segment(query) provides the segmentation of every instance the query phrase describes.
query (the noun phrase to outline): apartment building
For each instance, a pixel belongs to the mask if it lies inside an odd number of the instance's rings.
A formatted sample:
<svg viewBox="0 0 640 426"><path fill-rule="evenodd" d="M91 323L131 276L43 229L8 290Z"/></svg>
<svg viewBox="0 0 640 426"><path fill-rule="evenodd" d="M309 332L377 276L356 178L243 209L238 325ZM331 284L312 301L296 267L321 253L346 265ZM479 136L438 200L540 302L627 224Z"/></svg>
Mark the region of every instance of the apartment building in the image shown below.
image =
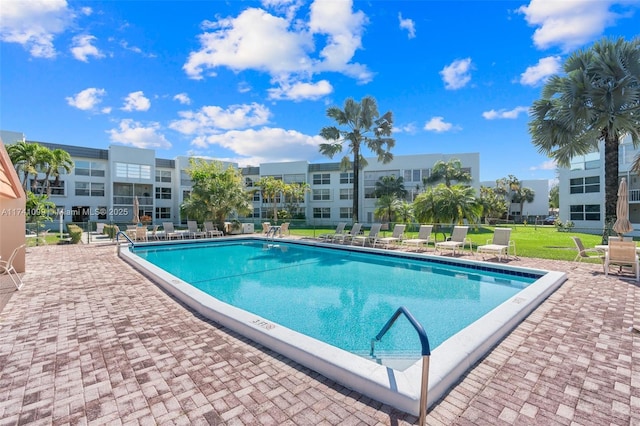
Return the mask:
<svg viewBox="0 0 640 426"><path fill-rule="evenodd" d="M180 216L180 206L191 190L191 181L188 174L189 157L177 157L173 159L157 158L154 150L115 145L102 149L82 147L45 142L36 142L51 149L59 148L68 152L74 162L74 168L70 174L62 176L58 185L52 188L51 199L62 213L64 222L102 221L129 224L133 219L133 199L138 197L140 217L148 216L153 224L168 221L180 223L187 219ZM340 221L352 221L353 189L353 172L342 172L339 162L311 163L303 161L265 163L241 169L248 190L263 177L272 176L287 183L307 183L311 189L296 206L298 215L306 218L307 222L322 225L332 225ZM478 153L447 154L396 155L390 163L382 164L375 158L367 158L368 164L360 173L360 216L357 220L366 223L374 222L375 198L373 193L378 178L391 175L403 178L410 202L423 189L423 178L428 177L435 162L459 159L472 178L471 186L479 191L480 166ZM273 207L273 200L263 200L260 191L254 191L253 212L240 220L257 222L268 217ZM541 190L536 196L536 201L525 209L528 214L546 215L548 210L548 190ZM17 132L3 132L3 140L9 143L21 140ZM292 200L276 199L280 209ZM224 163L225 166L238 167L236 163Z"/></svg>
<svg viewBox="0 0 640 426"><path fill-rule="evenodd" d="M583 155L574 157L571 161L570 167L558 169L560 208L559 218L563 221L572 221L581 231L599 233L603 230L605 218L605 188L604 145L601 141L598 151ZM634 148L630 137L625 137L619 147L619 180L623 177L627 179L629 195L629 218L636 229L629 235L640 236L640 176L631 170L634 161L640 153L640 149Z"/></svg>

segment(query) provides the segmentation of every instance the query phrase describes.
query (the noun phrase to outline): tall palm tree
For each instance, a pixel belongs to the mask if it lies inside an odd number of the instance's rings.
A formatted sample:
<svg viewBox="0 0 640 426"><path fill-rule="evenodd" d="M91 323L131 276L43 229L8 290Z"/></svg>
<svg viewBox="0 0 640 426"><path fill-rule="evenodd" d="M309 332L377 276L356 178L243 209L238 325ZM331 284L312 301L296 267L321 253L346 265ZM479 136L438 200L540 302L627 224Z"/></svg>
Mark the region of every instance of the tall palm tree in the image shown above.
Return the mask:
<svg viewBox="0 0 640 426"><path fill-rule="evenodd" d="M424 185L437 183L443 181L447 187L452 187L452 181L456 181L458 183L467 183L473 181L470 173L462 168L462 164L460 160L455 158L452 158L446 162L442 161L439 161L434 164L429 177L423 179Z"/></svg>
<svg viewBox="0 0 640 426"><path fill-rule="evenodd" d="M278 207L278 197L282 195L287 189L287 184L281 179L277 179L272 176L264 176L255 184L261 188L260 190L263 198L263 202L266 200L272 202L273 214L273 220L277 223L278 217L277 213Z"/></svg>
<svg viewBox="0 0 640 426"><path fill-rule="evenodd" d="M616 40L604 39L595 43L591 48L573 53L563 65L565 75L552 77L543 88L541 99L533 102L529 130L535 146L543 153L554 159L560 166L568 167L572 157L598 150L600 141L604 141L605 195L605 232L615 219L618 183L618 155L620 139L626 134L630 135L635 148L640 144L640 37L628 42L620 38Z"/></svg>
<svg viewBox="0 0 640 426"><path fill-rule="evenodd" d="M342 171L353 169L354 176L353 181L353 221L359 221L359 180L360 170L368 164L362 155L363 145L375 153L379 162L388 163L394 158L390 151L395 145L395 139L391 138L393 123L393 117L390 110L380 117L376 100L370 96L366 96L359 103L350 97L345 101L343 111L338 107L334 106L327 109L327 116L335 121L337 125L346 127L341 129L335 126L328 126L321 129L320 136L331 142L319 144L320 153L331 158L343 151L344 145L348 146L349 153L353 155L353 161L346 155L341 161L341 167Z"/></svg>
<svg viewBox="0 0 640 426"><path fill-rule="evenodd" d="M504 197L507 204L507 219L511 218L511 204L515 202L514 199L521 189L521 182L516 176L512 175L508 175L508 177L504 177L496 180L496 186L494 190L496 194L500 195Z"/></svg>
<svg viewBox="0 0 640 426"><path fill-rule="evenodd" d="M45 172L44 184L46 185L47 195L51 196L51 184L48 177L54 177L54 186L58 186L60 182L60 176L62 169L68 174L73 168L74 164L70 155L67 151L60 149L55 149L50 152L49 160Z"/></svg>
<svg viewBox="0 0 640 426"><path fill-rule="evenodd" d="M535 192L533 189L526 187L520 187L519 191L514 194L512 201L520 205L520 214L523 218L524 215L523 208L525 202L530 203L534 201L535 197Z"/></svg>

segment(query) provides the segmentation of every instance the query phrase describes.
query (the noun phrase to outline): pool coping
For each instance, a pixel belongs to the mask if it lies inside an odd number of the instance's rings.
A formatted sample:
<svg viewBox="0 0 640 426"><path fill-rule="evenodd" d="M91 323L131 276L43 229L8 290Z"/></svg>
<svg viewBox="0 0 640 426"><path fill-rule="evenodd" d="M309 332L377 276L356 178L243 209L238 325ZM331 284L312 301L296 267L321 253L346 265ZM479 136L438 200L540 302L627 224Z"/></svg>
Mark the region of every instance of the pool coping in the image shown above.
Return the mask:
<svg viewBox="0 0 640 426"><path fill-rule="evenodd" d="M408 413L418 416L420 409L420 380L422 373L422 359L402 371L393 369L325 343L223 302L199 290L118 245L119 255L131 265L151 276L157 284L198 313L355 391ZM343 246L315 241L297 240L282 240L289 243L381 254L397 257L435 260L440 263L464 265L479 265L491 269L504 269L518 273L544 275L539 279L461 331L448 339L431 352L428 393L428 405L435 403L480 359L501 340L567 279L566 273L490 263L479 260L469 260L422 253L399 252L353 246ZM174 242L144 243L139 246L191 244L213 240L191 240ZM272 242L258 236L243 236L242 239ZM236 241L238 237L214 239Z"/></svg>

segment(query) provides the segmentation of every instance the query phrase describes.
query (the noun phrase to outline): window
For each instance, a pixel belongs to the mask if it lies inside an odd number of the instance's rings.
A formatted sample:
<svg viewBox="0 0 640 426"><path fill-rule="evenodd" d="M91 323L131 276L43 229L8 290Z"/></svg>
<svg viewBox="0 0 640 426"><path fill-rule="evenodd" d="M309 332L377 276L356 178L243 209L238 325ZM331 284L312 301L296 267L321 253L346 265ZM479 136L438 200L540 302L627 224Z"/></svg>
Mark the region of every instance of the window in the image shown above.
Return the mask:
<svg viewBox="0 0 640 426"><path fill-rule="evenodd" d="M287 174L283 176L283 180L284 182L289 184L298 183L304 183L306 182L306 178L305 174Z"/></svg>
<svg viewBox="0 0 640 426"><path fill-rule="evenodd" d="M261 196L260 191L255 191L253 194L253 201L256 202L260 202L261 198Z"/></svg>
<svg viewBox="0 0 640 426"><path fill-rule="evenodd" d="M104 183L76 182L75 185L75 196L99 196L101 197L105 195Z"/></svg>
<svg viewBox="0 0 640 426"><path fill-rule="evenodd" d="M116 177L121 178L148 179L151 179L151 166L138 164L117 162L115 166L116 168Z"/></svg>
<svg viewBox="0 0 640 426"><path fill-rule="evenodd" d="M155 181L161 183L171 183L172 179L171 175L171 171L157 170L156 171Z"/></svg>
<svg viewBox="0 0 640 426"><path fill-rule="evenodd" d="M353 208L351 207L341 207L340 210L339 215L341 219L351 219L353 216Z"/></svg>
<svg viewBox="0 0 640 426"><path fill-rule="evenodd" d="M315 189L313 190L312 199L315 201L326 201L330 200L330 189Z"/></svg>
<svg viewBox="0 0 640 426"><path fill-rule="evenodd" d="M44 178L36 180L35 179L31 179L29 184L32 191L37 194L43 194L47 192ZM65 194L64 190L65 182L60 180L56 185L55 180L49 180L49 189L51 195L55 195L64 196Z"/></svg>
<svg viewBox="0 0 640 426"><path fill-rule="evenodd" d="M330 219L331 216L329 207L324 207L320 208L313 208L313 216L314 218L323 219Z"/></svg>
<svg viewBox="0 0 640 426"><path fill-rule="evenodd" d="M340 173L340 184L353 184L354 178L354 173L352 172L347 172L345 173Z"/></svg>
<svg viewBox="0 0 640 426"><path fill-rule="evenodd" d="M328 173L324 173L322 174L313 174L313 184L315 185L330 184L330 174Z"/></svg>
<svg viewBox="0 0 640 426"><path fill-rule="evenodd" d="M406 182L422 182L423 178L427 178L429 175L429 169L408 169L404 171L404 175L403 180Z"/></svg>
<svg viewBox="0 0 640 426"><path fill-rule="evenodd" d="M171 219L171 208L169 207L156 207L155 210L155 218L158 219Z"/></svg>
<svg viewBox="0 0 640 426"><path fill-rule="evenodd" d="M100 220L106 220L107 218L107 207L105 206L99 206L97 209L97 219Z"/></svg>
<svg viewBox="0 0 640 426"><path fill-rule="evenodd" d="M76 182L75 185L75 195L78 196L89 196L90 194L90 183L88 182Z"/></svg>
<svg viewBox="0 0 640 426"><path fill-rule="evenodd" d="M340 200L353 200L353 188L346 188L344 189L340 189Z"/></svg>
<svg viewBox="0 0 640 426"><path fill-rule="evenodd" d="M161 199L170 200L171 198L171 188L156 187L155 190L155 198L157 199Z"/></svg>
<svg viewBox="0 0 640 426"><path fill-rule="evenodd" d="M600 221L601 216L600 209L600 205L596 204L592 205L570 205L570 220Z"/></svg>
<svg viewBox="0 0 640 426"><path fill-rule="evenodd" d="M251 178L247 177L246 179L245 177L245 186L248 187L253 187L254 185L253 180Z"/></svg>
<svg viewBox="0 0 640 426"><path fill-rule="evenodd" d="M591 176L593 177L576 178L570 179L570 194L589 193L596 193L600 192L600 176Z"/></svg>
<svg viewBox="0 0 640 426"><path fill-rule="evenodd" d="M75 161L74 172L76 176L82 176L105 177L105 165L101 163L86 161Z"/></svg>

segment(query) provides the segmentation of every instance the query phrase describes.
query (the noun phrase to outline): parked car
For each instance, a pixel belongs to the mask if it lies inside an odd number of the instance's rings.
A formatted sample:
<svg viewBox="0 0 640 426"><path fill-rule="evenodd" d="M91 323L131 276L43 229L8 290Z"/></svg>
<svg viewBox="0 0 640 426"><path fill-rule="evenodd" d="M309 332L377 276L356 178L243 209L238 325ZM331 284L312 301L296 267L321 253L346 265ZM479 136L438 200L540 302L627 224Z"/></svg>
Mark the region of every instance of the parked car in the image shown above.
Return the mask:
<svg viewBox="0 0 640 426"><path fill-rule="evenodd" d="M555 216L549 216L544 219L543 220L543 224L546 225L554 225L555 223L558 218Z"/></svg>

